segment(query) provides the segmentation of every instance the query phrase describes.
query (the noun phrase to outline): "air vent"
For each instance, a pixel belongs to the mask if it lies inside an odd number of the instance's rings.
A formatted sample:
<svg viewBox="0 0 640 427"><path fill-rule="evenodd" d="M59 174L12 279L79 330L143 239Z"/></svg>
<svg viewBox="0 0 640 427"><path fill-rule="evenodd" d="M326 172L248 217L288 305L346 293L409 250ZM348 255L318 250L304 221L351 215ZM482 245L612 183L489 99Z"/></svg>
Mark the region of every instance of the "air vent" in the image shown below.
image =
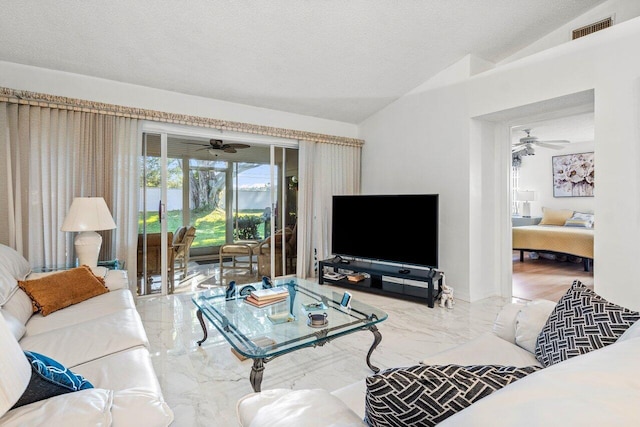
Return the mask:
<svg viewBox="0 0 640 427"><path fill-rule="evenodd" d="M612 16L607 18L602 20L580 28L576 29L572 31L572 38L573 40L590 34L604 29L613 26L613 20Z"/></svg>

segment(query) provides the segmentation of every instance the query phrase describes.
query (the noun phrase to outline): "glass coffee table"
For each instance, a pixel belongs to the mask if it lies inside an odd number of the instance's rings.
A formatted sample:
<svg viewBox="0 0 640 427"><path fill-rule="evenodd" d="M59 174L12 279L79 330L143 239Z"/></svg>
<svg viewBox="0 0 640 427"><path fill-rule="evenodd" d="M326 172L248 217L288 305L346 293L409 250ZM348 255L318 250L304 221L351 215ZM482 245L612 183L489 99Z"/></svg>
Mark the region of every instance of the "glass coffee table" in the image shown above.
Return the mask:
<svg viewBox="0 0 640 427"><path fill-rule="evenodd" d="M345 294L307 280L290 278L274 280L274 287L283 286L289 291L287 297L279 302L260 308L254 306L244 301L245 296L226 297L226 288L217 288L197 293L191 298L197 308L197 315L203 330L204 338L197 342L199 346L207 339L208 333L204 318L208 319L229 343L235 353L254 360L250 375L250 382L254 391L260 392L265 364L277 357L303 348L321 346L334 339L362 330L370 330L373 334L374 340L366 356L366 364L375 373L380 369L372 365L370 359L372 353L382 339L376 325L387 318L387 313L379 309L350 298L342 300ZM263 288L261 283L239 285L240 291L248 286L258 289Z"/></svg>

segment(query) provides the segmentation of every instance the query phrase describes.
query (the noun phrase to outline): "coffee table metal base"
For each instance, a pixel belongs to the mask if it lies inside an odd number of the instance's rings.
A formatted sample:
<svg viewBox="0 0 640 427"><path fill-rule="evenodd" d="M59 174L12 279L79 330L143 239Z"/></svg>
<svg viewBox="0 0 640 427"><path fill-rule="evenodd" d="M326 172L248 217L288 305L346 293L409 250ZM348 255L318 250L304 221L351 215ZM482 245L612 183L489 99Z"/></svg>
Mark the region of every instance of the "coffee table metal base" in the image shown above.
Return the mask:
<svg viewBox="0 0 640 427"><path fill-rule="evenodd" d="M254 392L260 392L264 369L266 363L288 352L269 358L253 358L253 363L249 379ZM370 359L371 355L382 339L381 334L376 326L374 325L365 328L370 330L374 336L374 340L367 354L366 359L367 366L375 373L379 373L380 369L370 363ZM203 330L204 337L197 342L199 346L208 339L208 331L201 310L198 309L196 313L198 319ZM331 340L331 338L327 338L309 345L311 347L322 346ZM318 331L318 334L322 334L322 331Z"/></svg>
<svg viewBox="0 0 640 427"><path fill-rule="evenodd" d="M197 341L198 346L201 346L204 341L208 338L208 333L205 322L204 321L202 311L198 309L196 314L201 326L203 330L204 335L202 340Z"/></svg>

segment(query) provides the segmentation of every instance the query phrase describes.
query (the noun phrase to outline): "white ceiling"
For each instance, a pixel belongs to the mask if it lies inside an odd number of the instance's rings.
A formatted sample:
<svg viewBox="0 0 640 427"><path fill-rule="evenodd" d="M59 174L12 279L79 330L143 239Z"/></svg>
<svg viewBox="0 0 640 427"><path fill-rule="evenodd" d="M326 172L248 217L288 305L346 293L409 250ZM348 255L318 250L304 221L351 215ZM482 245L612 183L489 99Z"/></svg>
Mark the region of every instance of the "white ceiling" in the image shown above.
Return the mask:
<svg viewBox="0 0 640 427"><path fill-rule="evenodd" d="M605 0L316 0L229 1L215 0L170 1L144 0L110 0L20 1L0 0L0 60L59 70L262 107L354 123L358 123L469 53L497 63Z"/></svg>
<svg viewBox="0 0 640 427"><path fill-rule="evenodd" d="M530 134L536 137L541 141L548 140L567 140L571 143L594 142L594 112L588 112L575 115L537 122L533 122L513 127L511 132L512 138L512 144L517 142L526 135L523 129L531 129Z"/></svg>

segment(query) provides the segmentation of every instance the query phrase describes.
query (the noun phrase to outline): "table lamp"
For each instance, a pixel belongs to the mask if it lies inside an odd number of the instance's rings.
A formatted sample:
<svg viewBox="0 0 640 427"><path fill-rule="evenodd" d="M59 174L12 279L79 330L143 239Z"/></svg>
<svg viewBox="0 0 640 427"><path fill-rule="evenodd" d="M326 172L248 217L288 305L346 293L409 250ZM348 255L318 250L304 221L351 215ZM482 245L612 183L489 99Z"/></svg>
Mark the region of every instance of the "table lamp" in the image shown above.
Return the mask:
<svg viewBox="0 0 640 427"><path fill-rule="evenodd" d="M105 200L101 197L76 197L73 201L68 213L61 227L61 231L74 232L79 232L74 241L75 251L78 258L79 265L86 265L93 269L97 266L98 257L103 238L95 231L115 229L116 225L106 204Z"/></svg>
<svg viewBox="0 0 640 427"><path fill-rule="evenodd" d="M535 196L535 191L517 191L516 200L523 202L523 207L522 216L527 218L531 217L530 210L530 202L534 200Z"/></svg>

